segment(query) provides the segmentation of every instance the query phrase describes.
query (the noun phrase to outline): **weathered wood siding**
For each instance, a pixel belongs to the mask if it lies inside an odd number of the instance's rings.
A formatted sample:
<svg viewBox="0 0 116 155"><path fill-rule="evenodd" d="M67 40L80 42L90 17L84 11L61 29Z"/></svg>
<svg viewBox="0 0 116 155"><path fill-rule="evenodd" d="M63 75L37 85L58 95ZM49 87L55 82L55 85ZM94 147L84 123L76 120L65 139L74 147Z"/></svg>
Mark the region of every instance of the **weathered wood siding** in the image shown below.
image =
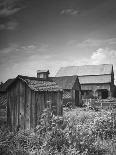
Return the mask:
<svg viewBox="0 0 116 155"><path fill-rule="evenodd" d="M99 89L108 89L106 90L110 91L110 84L90 84L92 85L89 84L87 85L81 85L81 90L90 90L95 91Z"/></svg>
<svg viewBox="0 0 116 155"><path fill-rule="evenodd" d="M7 95L7 122L9 126L11 129L12 130L16 130L17 125L18 127L19 121L19 90L20 84L18 80L16 84L15 82L14 84L9 90L8 88Z"/></svg>
<svg viewBox="0 0 116 155"><path fill-rule="evenodd" d="M39 121L41 113L42 113L43 109L47 107L47 102L50 101L53 108L54 105L56 108L56 113L59 115L63 114L62 113L62 92L43 92L45 91L40 92L36 92L31 90L26 84L26 83L20 80L18 80L8 89L7 93L7 97L8 101L7 106L7 121L9 126L11 130L16 130L17 128L26 129L35 128Z"/></svg>

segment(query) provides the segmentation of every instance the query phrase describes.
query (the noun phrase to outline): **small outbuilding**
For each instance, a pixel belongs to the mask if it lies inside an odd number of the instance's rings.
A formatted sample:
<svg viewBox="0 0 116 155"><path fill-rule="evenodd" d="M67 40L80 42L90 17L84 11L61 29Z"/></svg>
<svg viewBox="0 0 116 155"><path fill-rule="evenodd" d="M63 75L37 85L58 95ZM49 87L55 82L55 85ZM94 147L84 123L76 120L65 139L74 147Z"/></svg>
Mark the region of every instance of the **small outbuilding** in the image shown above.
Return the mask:
<svg viewBox="0 0 116 155"><path fill-rule="evenodd" d="M28 129L35 128L38 123L40 116L43 110L47 107L48 103L48 101L51 105L51 107L55 107L56 111L56 115L62 115L62 90L53 80L46 78L31 77L23 76L19 75L11 82L7 89L7 123L11 130L15 130L18 128L24 129Z"/></svg>
<svg viewBox="0 0 116 155"><path fill-rule="evenodd" d="M51 79L59 85L63 90L63 105L65 105L69 103L70 104L74 106L81 106L81 86L79 82L78 76L76 75L74 76L69 76L55 77L51 77Z"/></svg>

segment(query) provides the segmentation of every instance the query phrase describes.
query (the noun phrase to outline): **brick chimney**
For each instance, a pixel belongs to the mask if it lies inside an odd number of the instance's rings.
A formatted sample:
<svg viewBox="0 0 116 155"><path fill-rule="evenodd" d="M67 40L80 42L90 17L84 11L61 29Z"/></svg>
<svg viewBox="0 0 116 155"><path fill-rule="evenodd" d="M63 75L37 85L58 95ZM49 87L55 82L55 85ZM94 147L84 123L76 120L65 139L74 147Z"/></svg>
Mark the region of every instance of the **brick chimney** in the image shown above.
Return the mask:
<svg viewBox="0 0 116 155"><path fill-rule="evenodd" d="M37 70L37 78L41 78L46 79L49 77L49 70Z"/></svg>

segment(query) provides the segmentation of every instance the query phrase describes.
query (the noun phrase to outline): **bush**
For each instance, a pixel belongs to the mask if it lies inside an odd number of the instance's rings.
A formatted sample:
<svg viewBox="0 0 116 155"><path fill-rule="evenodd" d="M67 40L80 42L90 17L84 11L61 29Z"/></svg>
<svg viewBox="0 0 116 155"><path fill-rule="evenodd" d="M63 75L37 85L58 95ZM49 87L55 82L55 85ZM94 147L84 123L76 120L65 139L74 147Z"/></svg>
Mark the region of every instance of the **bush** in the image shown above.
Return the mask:
<svg viewBox="0 0 116 155"><path fill-rule="evenodd" d="M107 153L110 155L112 149L116 145L116 141L114 138L115 135L114 130L115 127L112 115L112 113L104 110L97 112L91 110L87 111L85 111L82 109L65 110L64 113L63 117L59 116L54 116L50 108L44 110L37 127L33 130L27 130L25 131L21 130L15 133L9 132L9 130L7 130L3 131L1 128L0 133L0 154L9 154L14 155L18 152L19 154L19 152L24 155L35 152L39 155L99 155L103 155Z"/></svg>

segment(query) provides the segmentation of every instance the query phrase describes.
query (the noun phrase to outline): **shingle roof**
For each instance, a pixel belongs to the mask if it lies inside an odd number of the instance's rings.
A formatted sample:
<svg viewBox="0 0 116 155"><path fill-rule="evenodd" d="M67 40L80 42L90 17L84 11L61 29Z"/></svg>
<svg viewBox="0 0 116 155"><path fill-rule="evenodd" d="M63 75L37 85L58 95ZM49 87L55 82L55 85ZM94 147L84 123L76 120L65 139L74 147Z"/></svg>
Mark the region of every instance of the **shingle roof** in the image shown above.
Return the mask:
<svg viewBox="0 0 116 155"><path fill-rule="evenodd" d="M79 76L64 76L62 77L51 77L53 81L54 81L63 89L73 89L75 83L78 77ZM79 85L79 82L78 83ZM79 87L79 86L78 85L78 87Z"/></svg>
<svg viewBox="0 0 116 155"><path fill-rule="evenodd" d="M34 77L19 76L18 77L18 78L24 81L29 87L31 89L35 91L62 91L62 90L55 82L50 79L41 79Z"/></svg>
<svg viewBox="0 0 116 155"><path fill-rule="evenodd" d="M20 79L24 81L30 88L31 89L35 91L62 91L62 89L51 79L44 79L35 77L31 77L18 75L16 78L7 80L0 89L0 92L5 92L8 87L17 79Z"/></svg>
<svg viewBox="0 0 116 155"><path fill-rule="evenodd" d="M56 77L63 76L71 76L76 75L80 76L93 75L100 75L111 74L112 69L113 65L111 64L104 64L100 65L89 65L79 66L75 66L61 67L59 71L57 72Z"/></svg>

